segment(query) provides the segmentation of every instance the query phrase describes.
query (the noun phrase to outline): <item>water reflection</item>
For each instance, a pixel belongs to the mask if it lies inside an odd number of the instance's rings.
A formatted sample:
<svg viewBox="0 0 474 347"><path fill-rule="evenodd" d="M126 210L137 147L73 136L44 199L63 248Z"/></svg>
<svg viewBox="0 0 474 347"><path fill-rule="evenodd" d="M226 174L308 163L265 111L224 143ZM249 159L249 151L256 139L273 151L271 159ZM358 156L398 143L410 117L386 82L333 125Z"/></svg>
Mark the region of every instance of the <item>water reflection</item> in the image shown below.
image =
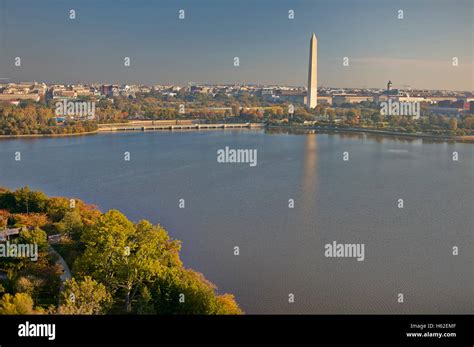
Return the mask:
<svg viewBox="0 0 474 347"><path fill-rule="evenodd" d="M354 132L342 129L338 130L313 129L293 128L268 128L263 131L267 134L290 134L294 135L317 134L327 134L333 136L338 136L339 138L348 139L371 140L377 143L383 143L388 140L406 144L419 143L433 144L438 143L452 143L461 142L472 143L472 140L466 139L467 140L455 139L419 138L400 135L401 136L393 135L381 134Z"/></svg>
<svg viewBox="0 0 474 347"><path fill-rule="evenodd" d="M302 184L302 195L303 205L305 209L310 213L315 210L315 204L316 200L315 197L317 188L318 180L318 171L317 169L318 155L317 136L314 132L306 136L305 150L304 155L304 166Z"/></svg>

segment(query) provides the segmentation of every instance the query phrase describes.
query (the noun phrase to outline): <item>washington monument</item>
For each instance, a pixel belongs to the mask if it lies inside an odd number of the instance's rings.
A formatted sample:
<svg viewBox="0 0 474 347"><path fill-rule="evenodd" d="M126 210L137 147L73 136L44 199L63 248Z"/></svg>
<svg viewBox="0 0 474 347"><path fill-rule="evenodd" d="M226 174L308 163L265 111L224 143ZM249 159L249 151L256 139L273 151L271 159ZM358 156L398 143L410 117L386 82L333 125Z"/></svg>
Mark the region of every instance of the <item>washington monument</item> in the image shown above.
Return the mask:
<svg viewBox="0 0 474 347"><path fill-rule="evenodd" d="M307 106L310 108L315 108L317 104L317 39L315 33L313 33L310 42L309 68L308 75L307 98Z"/></svg>

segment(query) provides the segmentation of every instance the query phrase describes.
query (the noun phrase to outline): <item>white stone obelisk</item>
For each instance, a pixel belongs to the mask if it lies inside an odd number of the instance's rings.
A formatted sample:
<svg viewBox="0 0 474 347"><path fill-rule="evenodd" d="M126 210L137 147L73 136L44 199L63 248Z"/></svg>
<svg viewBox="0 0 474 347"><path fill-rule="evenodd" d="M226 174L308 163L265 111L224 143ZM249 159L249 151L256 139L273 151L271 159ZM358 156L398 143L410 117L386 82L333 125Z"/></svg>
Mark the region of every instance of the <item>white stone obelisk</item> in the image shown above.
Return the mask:
<svg viewBox="0 0 474 347"><path fill-rule="evenodd" d="M317 104L317 39L315 33L313 33L310 42L309 68L308 75L307 98L307 106L310 108L315 108Z"/></svg>

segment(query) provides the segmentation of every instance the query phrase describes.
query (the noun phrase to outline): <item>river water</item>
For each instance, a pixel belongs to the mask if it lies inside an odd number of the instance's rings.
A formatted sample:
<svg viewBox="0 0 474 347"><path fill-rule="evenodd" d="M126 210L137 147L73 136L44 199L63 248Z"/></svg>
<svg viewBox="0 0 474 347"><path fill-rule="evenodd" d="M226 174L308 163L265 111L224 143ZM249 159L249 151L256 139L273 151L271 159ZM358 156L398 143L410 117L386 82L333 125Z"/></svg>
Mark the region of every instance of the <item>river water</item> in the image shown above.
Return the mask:
<svg viewBox="0 0 474 347"><path fill-rule="evenodd" d="M186 266L201 272L218 287L219 293L232 292L245 313L474 313L474 144L450 143L363 135L270 133L259 130L149 132L105 134L80 137L0 140L0 185L13 188L27 185L50 195L76 197L96 205L103 211L116 208L133 220L146 219L164 226L173 238L182 240L182 258ZM217 162L217 151L226 147L233 149L257 149L257 166ZM339 243L364 244L364 259L325 257L325 244ZM21 152L21 161L15 161L15 152ZM130 161L123 160L125 151L130 153ZM457 152L459 161L452 161L453 152ZM453 255L453 247L459 247L459 255ZM294 200L294 208L289 208L289 198ZM184 199L184 208L179 207L179 199ZM294 302L289 303L289 294L294 294ZM399 199L403 199L403 208L398 208ZM403 294L403 303L398 302L399 294ZM235 247L239 247L239 255L234 255ZM343 160L345 151L349 160Z"/></svg>

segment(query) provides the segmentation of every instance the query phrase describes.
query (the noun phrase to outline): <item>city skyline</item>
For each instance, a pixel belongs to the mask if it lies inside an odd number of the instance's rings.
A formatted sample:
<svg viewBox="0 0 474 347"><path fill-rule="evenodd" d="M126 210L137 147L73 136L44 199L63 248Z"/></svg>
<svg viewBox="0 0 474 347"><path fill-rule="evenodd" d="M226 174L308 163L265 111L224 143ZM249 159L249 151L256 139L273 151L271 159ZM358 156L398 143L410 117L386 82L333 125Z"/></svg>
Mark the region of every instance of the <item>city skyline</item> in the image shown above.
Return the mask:
<svg viewBox="0 0 474 347"><path fill-rule="evenodd" d="M273 2L230 1L218 4L214 1L183 2L161 1L157 2L123 1L113 7L108 0L97 3L89 1L51 2L44 4L27 1L18 4L8 0L0 0L0 78L2 83L18 81L43 81L47 83L99 83L183 85L191 81L201 84L240 84L305 86L307 76L307 38L310 33L317 32L320 46L319 67L319 87L362 88L383 88L390 78L398 89L408 85L413 89L446 90L473 90L473 59L469 44L472 40L472 20L469 15L473 5L468 1L461 0L451 4L441 1L402 2L396 7L386 1L374 7L370 1L362 1L355 4L342 1L328 2L287 1ZM22 57L22 67L15 67L12 62L16 56ZM124 67L123 57L131 57L131 67ZM76 20L69 19L69 11L73 7L76 11ZM423 18L426 5L430 8L431 18ZM397 19L398 7L403 8L404 19ZM185 18L180 20L177 15L180 9L185 9ZM454 56L458 58L459 66L453 67L450 62ZM349 57L349 66L343 66L343 57ZM239 57L239 67L234 66L234 57ZM28 28L40 26L43 30L33 31ZM294 11L294 19L289 18L289 10Z"/></svg>

